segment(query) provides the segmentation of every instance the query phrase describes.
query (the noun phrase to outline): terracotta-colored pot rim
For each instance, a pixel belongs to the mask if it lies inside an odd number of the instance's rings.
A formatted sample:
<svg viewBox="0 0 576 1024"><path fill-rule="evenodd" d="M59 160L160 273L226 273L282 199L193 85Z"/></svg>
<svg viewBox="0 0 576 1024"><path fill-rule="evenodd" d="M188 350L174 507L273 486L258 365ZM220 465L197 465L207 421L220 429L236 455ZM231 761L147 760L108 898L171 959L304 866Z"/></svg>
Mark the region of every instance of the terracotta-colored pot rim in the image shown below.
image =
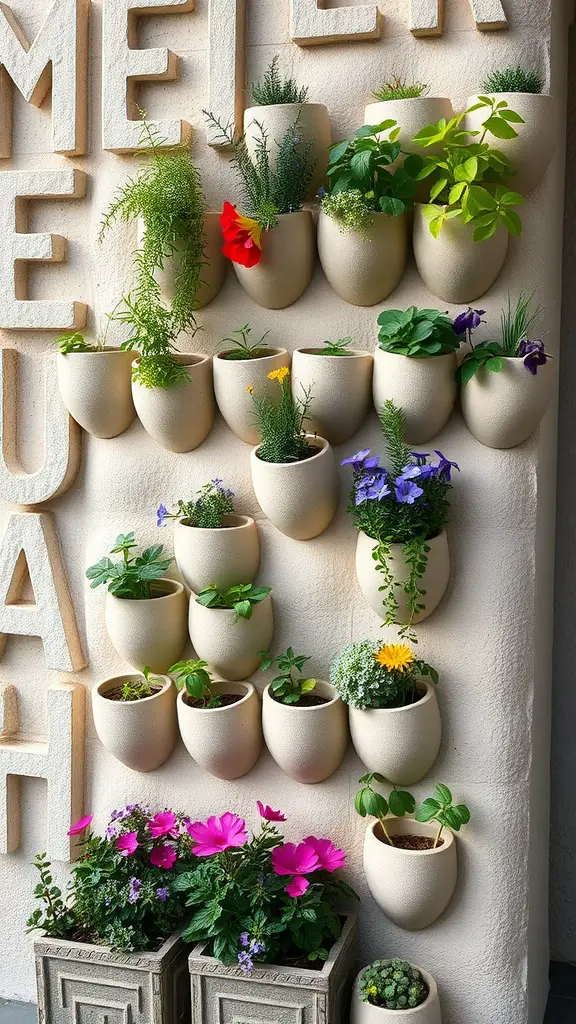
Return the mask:
<svg viewBox="0 0 576 1024"><path fill-rule="evenodd" d="M234 613L234 608L213 608L200 604L197 600L198 595L192 591L190 593L190 604L197 604L204 611L214 614L233 615ZM254 607L265 604L271 601L272 595L272 588L262 601L257 602ZM241 621L252 622L252 617L248 620L239 620Z"/></svg>
<svg viewBox="0 0 576 1024"><path fill-rule="evenodd" d="M414 857L428 857L446 853L454 843L454 835L450 829L445 827L442 834L443 844L435 849L421 850L408 850L382 843L376 834L376 829L380 827L380 821L376 819L368 825L367 830L373 839L390 854ZM426 830L427 823L414 823L419 827L423 825L423 832L403 833L401 827L398 832L394 832L394 824L403 820L391 816L385 819L389 833L392 837L405 834L422 835L428 838L434 838ZM437 827L433 826L434 835L437 831Z"/></svg>
<svg viewBox="0 0 576 1024"><path fill-rule="evenodd" d="M299 348L293 351L293 356L297 353L301 355L317 357L321 358L323 360L332 360L336 359L341 360L344 358L372 358L372 354L366 350L349 350L342 355L333 355L329 354L325 355L321 354L324 350L318 347L319 348Z"/></svg>
<svg viewBox="0 0 576 1024"><path fill-rule="evenodd" d="M217 353L213 357L214 360L219 360L223 362L227 365L252 365L259 362L263 362L270 359L275 358L280 355L289 355L286 349L279 347L270 347L266 346L268 350L266 355L256 357L251 359L235 360L228 360L223 357L231 352L236 350L232 349Z"/></svg>
<svg viewBox="0 0 576 1024"><path fill-rule="evenodd" d="M257 460L257 464L278 467L288 468L299 467L306 464L311 464L323 455L330 447L329 442L324 438L319 435L309 434L307 432L306 437L319 443L320 451L314 455L308 458L293 462L281 463L271 463L259 458L258 451L260 444L254 447L249 455L251 459Z"/></svg>
<svg viewBox="0 0 576 1024"><path fill-rule="evenodd" d="M263 698L269 701L273 704L289 710L290 712L305 713L313 711L318 712L326 710L332 707L339 702L341 703L341 697L330 683L324 680L319 679L315 682L320 683L334 693L334 697L324 704L307 707L298 707L293 704L285 704L281 701L276 700L270 693L271 682L266 686L263 692ZM318 695L323 696L322 690L318 687ZM314 691L309 691L311 696L314 692Z"/></svg>
<svg viewBox="0 0 576 1024"><path fill-rule="evenodd" d="M107 596L123 603L135 605L146 604L157 604L158 602L170 599L181 593L184 593L184 585L178 581L167 578L161 578L151 582L151 587L162 585L164 589L168 588L168 592L152 598L145 598L139 599L118 597L108 591Z"/></svg>
<svg viewBox="0 0 576 1024"><path fill-rule="evenodd" d="M247 690L242 698L230 705L217 708L210 708L192 707L183 700L186 693L185 686L180 690L177 699L182 707L188 711L194 713L198 712L205 716L233 712L249 700L256 692L254 684L248 681L238 681L214 680L213 686L217 687L221 685L228 687L243 687ZM233 689L228 691L216 690L216 692L230 692L235 693Z"/></svg>
<svg viewBox="0 0 576 1024"><path fill-rule="evenodd" d="M198 530L203 533L216 534L218 535L251 528L255 523L254 519L249 516L234 513L223 517L223 521L234 519L238 520L237 523L215 528L199 527L192 524L186 519L177 520L177 525L194 530Z"/></svg>
<svg viewBox="0 0 576 1024"><path fill-rule="evenodd" d="M435 695L435 691L432 684L424 681L425 680L420 678L417 689L419 690L425 688L425 692L419 700L407 705L399 707L381 708L356 708L349 706L349 710L365 714L369 713L374 716L387 715L402 712L410 711L418 707L418 708L431 701Z"/></svg>
<svg viewBox="0 0 576 1024"><path fill-rule="evenodd" d="M106 691L115 687L125 681L131 679L144 679L144 674L136 672L131 673L127 673L113 677L109 677L97 685L93 692L95 698L102 700L106 700L108 704L122 708L133 706L138 706L157 699L173 686L173 682L170 676L160 673L151 675L153 679L155 678L164 680L162 688L156 692L146 697L133 701L109 701L105 696Z"/></svg>

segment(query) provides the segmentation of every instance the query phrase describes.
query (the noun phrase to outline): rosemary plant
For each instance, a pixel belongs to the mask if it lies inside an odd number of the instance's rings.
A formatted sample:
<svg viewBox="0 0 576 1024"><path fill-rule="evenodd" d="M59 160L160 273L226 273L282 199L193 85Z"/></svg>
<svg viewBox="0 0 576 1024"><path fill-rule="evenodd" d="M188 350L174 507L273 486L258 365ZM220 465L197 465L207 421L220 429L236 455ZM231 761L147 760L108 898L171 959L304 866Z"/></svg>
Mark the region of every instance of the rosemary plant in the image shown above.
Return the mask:
<svg viewBox="0 0 576 1024"><path fill-rule="evenodd" d="M293 78L282 78L278 68L279 56L275 55L262 78L252 85L252 101L254 105L261 106L281 104L301 104L307 101L308 88L299 88Z"/></svg>

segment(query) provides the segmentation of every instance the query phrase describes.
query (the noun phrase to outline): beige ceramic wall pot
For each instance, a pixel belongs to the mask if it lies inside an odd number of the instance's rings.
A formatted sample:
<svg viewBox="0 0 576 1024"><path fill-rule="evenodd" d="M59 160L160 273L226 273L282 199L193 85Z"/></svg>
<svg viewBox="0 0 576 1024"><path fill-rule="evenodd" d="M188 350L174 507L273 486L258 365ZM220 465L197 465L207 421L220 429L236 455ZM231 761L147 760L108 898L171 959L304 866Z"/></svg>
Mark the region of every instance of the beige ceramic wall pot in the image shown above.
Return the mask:
<svg viewBox="0 0 576 1024"><path fill-rule="evenodd" d="M416 263L421 279L432 294L444 301L457 304L467 304L484 294L498 278L506 257L508 242L508 232L500 226L492 237L484 241L474 242L473 229L458 218L445 221L438 238L434 238L429 229L429 222L422 204L416 204L414 213L413 244Z"/></svg>
<svg viewBox="0 0 576 1024"><path fill-rule="evenodd" d="M318 188L324 183L328 159L328 149L331 144L331 131L328 110L324 104L306 103L273 104L246 108L244 115L244 128L248 152L254 158L262 135L257 125L261 124L268 137L268 146L271 158L271 167L275 167L278 148L287 131L298 118L297 132L302 141L300 146L305 147L311 140L310 157L316 160L316 166L308 192L308 199L315 199Z"/></svg>
<svg viewBox="0 0 576 1024"><path fill-rule="evenodd" d="M132 701L120 701L111 699L105 695L121 687L126 680L142 680L142 676L128 673L102 681L92 691L92 706L94 722L97 734L104 747L126 766L138 772L147 772L155 770L165 762L173 751L178 735L176 711L176 691L170 676L158 676L162 686L159 690L148 697Z"/></svg>
<svg viewBox="0 0 576 1024"><path fill-rule="evenodd" d="M268 378L269 373L284 366L290 367L291 357L284 348L269 348L269 355L253 359L241 360L231 360L224 358L225 352L213 356L214 389L219 410L230 429L242 440L253 445L258 444L261 439L256 426L254 401L252 396L267 394L273 397L277 392L277 384ZM249 387L253 389L252 393L246 391Z"/></svg>
<svg viewBox="0 0 576 1024"><path fill-rule="evenodd" d="M380 773L393 784L412 785L426 776L437 758L441 740L441 720L435 691L432 685L422 681L419 685L424 692L422 698L415 703L404 707L361 710L350 706L349 711L350 732L355 750L368 770Z"/></svg>
<svg viewBox="0 0 576 1024"><path fill-rule="evenodd" d="M298 462L288 463L276 463L266 462L259 458L257 447L253 449L250 456L252 483L257 500L263 512L280 532L297 540L306 540L318 536L330 525L338 505L338 474L333 450L327 441L319 436L308 435L311 443L319 448L319 453Z"/></svg>
<svg viewBox="0 0 576 1024"><path fill-rule="evenodd" d="M56 357L58 382L62 400L71 416L89 433L100 438L111 438L119 435L129 427L136 415L131 392L131 369L134 352L111 348L93 352L59 353Z"/></svg>
<svg viewBox="0 0 576 1024"><path fill-rule="evenodd" d="M452 898L457 878L456 844L453 834L446 827L442 833L443 844L436 848L423 851L405 850L388 845L379 838L382 834L380 822L374 820L367 828L364 845L364 870L367 883L374 900L386 916L401 928L411 931L426 928L439 918ZM436 823L419 823L412 819L391 817L386 820L386 827L392 839L398 835L421 835L435 839L438 829Z"/></svg>
<svg viewBox="0 0 576 1024"><path fill-rule="evenodd" d="M220 214L215 212L207 212L204 216L203 232L204 236L204 265L201 270L200 284L195 296L197 308L205 307L219 292L223 284L227 270L227 261L222 252L223 241L220 223ZM177 244L174 254L166 259L162 270L156 270L154 276L160 285L163 299L169 306L175 297L175 282L181 266L181 247ZM138 219L138 242L140 246L143 236L143 221Z"/></svg>
<svg viewBox="0 0 576 1024"><path fill-rule="evenodd" d="M174 533L174 555L177 566L187 586L196 593L215 582L224 589L236 584L253 582L257 574L260 561L260 546L256 524L251 517L232 514L224 517L222 526L218 528L200 528L190 525L187 520L176 521Z"/></svg>
<svg viewBox="0 0 576 1024"><path fill-rule="evenodd" d="M380 412L386 400L391 399L406 415L406 441L410 444L420 444L435 438L447 421L452 411L457 394L456 373L457 362L455 353L423 358L415 358L384 351L377 345L374 355L373 398L376 411Z"/></svg>
<svg viewBox="0 0 576 1024"><path fill-rule="evenodd" d="M365 969L358 974L355 982L351 1008L350 1024L442 1024L440 1003L437 985L433 977L420 967L416 966L428 989L428 994L425 1000L417 1007L400 1010L392 1010L370 1004L361 1000L359 994L359 983Z"/></svg>
<svg viewBox="0 0 576 1024"><path fill-rule="evenodd" d="M248 773L259 758L263 743L262 738L260 698L253 684L249 682L218 681L213 684L213 692L223 694L240 694L242 698L235 703L212 709L194 707L185 702L185 689L179 693L177 703L178 722L183 742L194 761L212 775L225 780L233 780Z"/></svg>
<svg viewBox="0 0 576 1024"><path fill-rule="evenodd" d="M442 532L427 542L429 547L427 567L419 584L426 592L421 602L425 605L425 609L414 616L413 623L417 623L427 618L439 604L447 588L450 572L449 552L446 531ZM377 542L360 530L358 537L356 552L356 573L363 594L367 602L380 617L384 618L383 595L379 589L383 583L383 574L377 569L372 553ZM405 562L401 544L390 544L389 570L397 582L404 583L409 575L409 568ZM397 623L406 623L409 619L409 613L404 592L401 586L394 589L398 603Z"/></svg>
<svg viewBox="0 0 576 1024"><path fill-rule="evenodd" d="M491 448L502 449L512 448L522 443L536 430L550 402L554 380L554 371L550 361L540 367L534 377L524 365L522 358L505 357L504 368L498 373L480 369L470 381L461 387L461 406L464 419L469 430L480 443Z"/></svg>
<svg viewBox="0 0 576 1024"><path fill-rule="evenodd" d="M346 356L334 356L318 354L320 350L312 348L302 348L295 351L292 358L292 390L296 399L302 396L302 388L312 388L311 419L306 421L310 432L319 434L335 446L351 439L361 427L368 411L372 378L373 360L371 353L351 349Z"/></svg>
<svg viewBox="0 0 576 1024"><path fill-rule="evenodd" d="M408 249L408 224L406 216L390 217L383 213L374 213L372 223L362 232L351 230L342 231L337 221L320 210L318 224L318 248L320 261L326 278L335 292L348 303L359 306L371 306L386 299L396 288L403 276L406 265Z"/></svg>
<svg viewBox="0 0 576 1024"><path fill-rule="evenodd" d="M186 367L190 380L170 388L148 388L136 381L132 381L133 400L140 420L145 429L162 447L174 452L188 452L199 446L205 439L212 427L216 411L212 379L212 360L206 355L191 353L174 356L176 360Z"/></svg>
<svg viewBox="0 0 576 1024"><path fill-rule="evenodd" d="M152 592L161 595L148 599L133 599L119 598L107 592L105 606L105 619L108 635L117 652L131 665L141 670L147 665L153 673L165 673L178 660L187 641L187 597L182 583L168 579L163 579L152 583Z"/></svg>
<svg viewBox="0 0 576 1024"><path fill-rule="evenodd" d="M235 615L234 610L207 608L197 602L195 594L191 594L189 608L189 632L191 641L197 655L208 663L215 674L230 680L244 680L260 667L259 652L268 650L272 641L274 630L272 599L270 594L262 601L252 606L251 619L234 621Z"/></svg>
<svg viewBox="0 0 576 1024"><path fill-rule="evenodd" d="M260 306L271 309L285 308L298 300L309 285L313 273L316 250L314 225L311 211L303 210L297 212L279 215L277 226L262 233L262 254L259 263L249 269L234 262L235 273L244 291Z"/></svg>
<svg viewBox="0 0 576 1024"><path fill-rule="evenodd" d="M400 144L403 152L408 153L422 152L412 142L413 137L425 126L435 124L442 118L449 120L454 116L451 101L447 98L423 96L405 99L373 102L365 107L364 123L368 125L378 125L386 120L395 119L400 130L397 140ZM390 130L378 134L380 138L388 138ZM429 147L425 152L438 152L437 148ZM400 157L398 162L402 162L404 158Z"/></svg>
<svg viewBox="0 0 576 1024"><path fill-rule="evenodd" d="M507 156L515 167L517 173L508 179L508 183L513 190L525 195L537 185L548 168L556 148L559 129L559 107L557 99L549 95L524 93L498 93L493 95L499 101L504 101L523 118L525 123L512 125L518 132L517 139L492 139L488 135L488 141ZM482 122L488 118L489 109L485 107L465 115L463 127L467 130L481 130ZM467 108L478 102L478 95L468 97Z"/></svg>
<svg viewBox="0 0 576 1024"><path fill-rule="evenodd" d="M265 743L274 760L286 775L298 782L308 784L322 782L335 772L343 759L348 744L348 731L346 710L336 691L328 682L317 680L314 693L328 699L327 703L309 707L300 707L281 703L272 697L268 685L263 692L263 726Z"/></svg>

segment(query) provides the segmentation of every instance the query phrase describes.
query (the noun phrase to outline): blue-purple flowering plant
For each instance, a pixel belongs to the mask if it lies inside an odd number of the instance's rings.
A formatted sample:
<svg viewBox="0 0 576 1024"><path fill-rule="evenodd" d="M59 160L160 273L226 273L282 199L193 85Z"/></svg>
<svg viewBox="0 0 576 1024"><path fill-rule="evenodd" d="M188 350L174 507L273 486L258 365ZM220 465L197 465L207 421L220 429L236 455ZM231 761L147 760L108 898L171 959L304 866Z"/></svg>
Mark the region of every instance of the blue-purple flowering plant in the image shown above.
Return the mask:
<svg viewBox="0 0 576 1024"><path fill-rule="evenodd" d="M551 356L546 350L543 340L529 338L529 334L540 318L543 311L541 306L532 309L532 297L520 293L513 308L509 295L507 308L501 312L501 341L485 341L475 345L472 338L473 332L483 322L482 317L485 311L468 308L454 320L454 329L457 334L464 335L471 347L458 369L458 377L464 386L481 370L497 373L504 369L506 358L521 358L527 371L536 377L539 367L544 365Z"/></svg>
<svg viewBox="0 0 576 1024"><path fill-rule="evenodd" d="M164 526L167 519L177 519L185 525L198 528L211 529L222 528L225 517L235 513L234 492L224 486L221 478L215 478L198 490L195 497L188 501L178 500L176 509L171 511L162 503L156 511L158 528Z"/></svg>
<svg viewBox="0 0 576 1024"><path fill-rule="evenodd" d="M416 615L425 608L425 591L421 585L430 548L427 542L439 534L449 520L450 509L448 496L451 486L451 473L459 467L436 449L434 462L429 453L413 452L405 442L405 416L389 399L382 408L380 416L387 454L387 467L381 466L378 458L365 448L342 462L353 467L353 481L349 509L356 527L374 540L373 558L384 580L380 589L383 595L384 625L396 624L398 612L397 588L401 586L404 590L409 611L408 623L400 623L399 636L417 643L412 623ZM395 580L389 565L391 543L401 544L405 562L409 569L407 581L401 584Z"/></svg>

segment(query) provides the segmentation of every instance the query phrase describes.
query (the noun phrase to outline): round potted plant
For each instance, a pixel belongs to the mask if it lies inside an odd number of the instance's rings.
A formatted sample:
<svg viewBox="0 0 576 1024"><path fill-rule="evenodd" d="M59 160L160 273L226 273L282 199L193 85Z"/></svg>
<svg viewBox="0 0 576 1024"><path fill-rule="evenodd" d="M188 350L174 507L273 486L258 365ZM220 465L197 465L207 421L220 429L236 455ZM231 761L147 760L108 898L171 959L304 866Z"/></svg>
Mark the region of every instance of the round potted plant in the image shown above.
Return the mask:
<svg viewBox="0 0 576 1024"><path fill-rule="evenodd" d="M386 401L391 400L404 411L406 422L405 440L411 444L420 444L428 441L439 433L451 414L456 397L456 353L462 340L455 331L450 317L440 311L412 306L405 310L384 310L376 319L379 326L378 343L374 355L373 393L375 409L379 413Z"/></svg>
<svg viewBox="0 0 576 1024"><path fill-rule="evenodd" d="M132 395L138 416L147 433L161 446L172 452L188 452L198 447L205 439L213 426L216 410L212 377L212 359L207 355L195 353L175 354L171 357L171 363L182 369L186 376L180 380L165 386L159 385L155 370L151 384L147 369L140 370L141 358L133 362Z"/></svg>
<svg viewBox="0 0 576 1024"><path fill-rule="evenodd" d="M177 703L178 723L183 741L189 753L197 763L213 776L227 780L239 778L251 770L261 754L262 740L260 698L252 682L241 681L213 680L203 659L181 661L171 667L179 693Z"/></svg>
<svg viewBox="0 0 576 1024"><path fill-rule="evenodd" d="M551 357L541 339L531 340L528 335L542 313L541 307L531 309L531 297L520 294L513 309L509 296L508 307L501 313L501 341L472 342L472 331L481 324L484 310L466 309L455 321L457 328L466 336L471 348L460 365L458 373L461 383L461 408L467 427L477 440L489 447L498 449L515 447L525 441L537 428L551 400L554 384L554 374L549 361Z"/></svg>
<svg viewBox="0 0 576 1024"><path fill-rule="evenodd" d="M164 574L172 562L172 558L161 558L163 545L151 545L138 556L134 551L137 546L135 534L131 533L117 536L111 554L121 554L120 560L114 563L106 556L85 571L92 589L107 583L105 618L108 635L117 652L131 665L141 670L147 665L153 673L165 673L181 654L187 639L186 621L187 599L183 585L175 580L164 578Z"/></svg>
<svg viewBox="0 0 576 1024"><path fill-rule="evenodd" d="M97 438L113 438L124 432L134 420L136 414L131 391L131 379L132 351L106 346L106 333L95 346L87 342L80 332L64 334L56 340L59 350L56 359L58 383L61 398L69 413L84 430Z"/></svg>
<svg viewBox="0 0 576 1024"><path fill-rule="evenodd" d="M432 797L425 799L412 819L404 816L415 811L415 799L409 792L392 789L387 799L374 788L374 784L385 784L386 780L375 772L360 778L361 788L355 798L356 811L363 817L375 817L366 830L363 863L367 883L374 900L387 917L400 927L409 931L427 928L443 913L453 894L457 879L456 832L470 820L470 811L465 804L454 804L451 792L445 785L437 784Z"/></svg>
<svg viewBox="0 0 576 1024"><path fill-rule="evenodd" d="M229 347L213 356L214 386L218 407L229 428L242 440L252 445L258 444L261 439L257 427L251 394L274 394L274 385L268 375L273 371L290 364L291 357L284 348L269 347L265 341L268 331L257 341L251 341L252 328L247 324L234 331L222 342Z"/></svg>
<svg viewBox="0 0 576 1024"><path fill-rule="evenodd" d="M351 1024L388 1024L405 1020L411 1024L442 1024L439 996L435 980L428 972L405 961L394 958L377 960L359 973L354 986L351 1011Z"/></svg>
<svg viewBox="0 0 576 1024"><path fill-rule="evenodd" d="M172 753L178 736L174 684L169 676L153 676L146 665L142 674L116 676L105 680L92 689L92 706L94 723L98 737L105 748L127 767L139 772L150 772L161 766Z"/></svg>
<svg viewBox="0 0 576 1024"><path fill-rule="evenodd" d="M333 445L344 443L354 436L360 428L367 414L370 398L370 387L372 379L373 359L369 352L351 349L352 337L325 342L323 348L301 348L294 351L292 358L292 389L295 400L303 391L314 389L313 413L308 420L309 431L324 437Z"/></svg>
<svg viewBox="0 0 576 1024"><path fill-rule="evenodd" d="M366 124L378 124L388 119L394 119L401 127L397 139L402 151L396 161L403 162L403 154L417 152L416 148L412 142L413 137L424 125L438 122L442 117L447 121L454 116L451 102L448 98L428 96L429 85L418 82L408 82L395 75L389 82L384 82L372 93L375 101L365 107L364 120ZM382 133L383 138L389 138L389 131Z"/></svg>
<svg viewBox="0 0 576 1024"><path fill-rule="evenodd" d="M266 687L263 694L263 728L266 745L273 758L285 774L299 782L308 784L322 782L337 770L345 753L348 741L348 733L345 708L335 688L327 682L301 676L304 664L310 660L308 656L296 654L291 646L286 652L274 658L262 650L261 670L268 670L274 663L280 672Z"/></svg>
<svg viewBox="0 0 576 1024"><path fill-rule="evenodd" d="M260 664L259 651L270 644L273 636L274 624L271 592L269 587L258 587L251 584L240 584L225 588L213 583L197 594L192 593L189 608L189 632L193 647L199 657L209 663L216 674L228 680L246 680Z"/></svg>
<svg viewBox="0 0 576 1024"><path fill-rule="evenodd" d="M235 514L234 493L223 485L223 481L217 478L201 487L196 493L196 497L188 502L179 500L175 511L170 513L163 503L157 510L157 525L162 528L168 519L174 519L174 555L177 566L187 586L196 594L208 586L217 579L224 589L242 581L253 582L257 574L260 560L260 548L257 528L253 519L248 516Z"/></svg>
<svg viewBox="0 0 576 1024"><path fill-rule="evenodd" d="M413 452L404 442L404 418L402 410L387 400L380 415L388 457L388 468L380 467L378 458L365 448L342 462L353 467L353 483L348 510L359 533L356 554L356 572L364 597L386 625L401 623L399 633L404 639L415 640L413 625L431 615L443 597L449 580L450 568L447 538L444 528L448 521L450 509L448 498L452 468L459 468L437 450L438 462L430 463L428 453Z"/></svg>
<svg viewBox="0 0 576 1024"><path fill-rule="evenodd" d="M355 750L368 770L382 775L395 784L411 785L428 774L437 757L441 740L441 721L434 686L438 680L437 672L423 660L416 660L410 648L403 644L383 644L368 639L345 644L331 666L330 681L348 708L350 730Z"/></svg>
<svg viewBox="0 0 576 1024"><path fill-rule="evenodd" d="M338 479L333 450L325 438L304 432L304 424L309 415L311 403L311 389L302 389L302 398L294 398L290 382L290 369L286 365L267 375L276 383L276 395L272 397L266 393L252 394L257 424L263 441L252 450L250 459L253 488L261 509L280 532L297 540L306 540L319 535L328 527L335 514L338 503Z"/></svg>

